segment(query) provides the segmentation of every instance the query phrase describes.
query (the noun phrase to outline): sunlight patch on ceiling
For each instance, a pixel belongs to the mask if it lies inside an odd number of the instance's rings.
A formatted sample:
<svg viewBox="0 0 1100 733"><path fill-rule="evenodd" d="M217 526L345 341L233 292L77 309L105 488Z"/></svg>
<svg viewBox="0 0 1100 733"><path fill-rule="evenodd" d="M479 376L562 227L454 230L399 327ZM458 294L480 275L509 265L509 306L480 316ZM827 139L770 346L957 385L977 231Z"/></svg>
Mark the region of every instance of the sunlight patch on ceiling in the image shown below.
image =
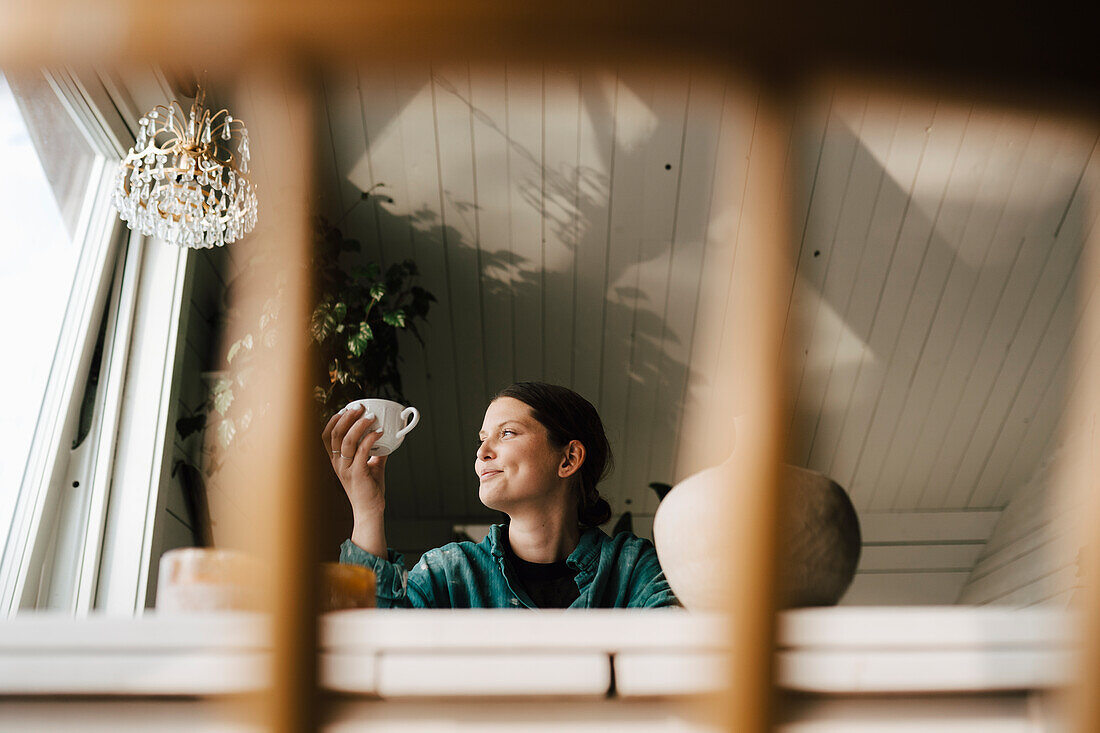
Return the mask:
<svg viewBox="0 0 1100 733"><path fill-rule="evenodd" d="M656 115L637 94L624 84L617 84L613 76L608 75L603 78L603 87L606 98L616 111L616 147L625 152L631 152L649 140L657 128L659 121Z"/></svg>
<svg viewBox="0 0 1100 733"><path fill-rule="evenodd" d="M803 291L801 301L805 306L800 313L792 313L791 330L802 332L798 342L805 344L802 381L804 390L813 389L812 399L820 400L824 411L846 409L848 399L846 391L834 389L834 382L852 379L861 365L872 366L876 360L873 351L848 324L846 316L836 311L830 302L821 296L812 284L806 283L800 274L796 287Z"/></svg>
<svg viewBox="0 0 1100 733"><path fill-rule="evenodd" d="M1088 147L1090 138L1085 131L1056 118L1037 118L1019 111L978 108L943 102L935 105L886 97L864 100L853 97L835 101L833 112L857 139L860 146L875 159L894 186L911 194L910 205L917 207L917 213L936 223L936 235L970 267L1012 264L1021 238L1029 235L1028 226L1063 213L1081 175L1082 157L1076 152ZM923 127L913 126L914 119L929 118L931 123Z"/></svg>

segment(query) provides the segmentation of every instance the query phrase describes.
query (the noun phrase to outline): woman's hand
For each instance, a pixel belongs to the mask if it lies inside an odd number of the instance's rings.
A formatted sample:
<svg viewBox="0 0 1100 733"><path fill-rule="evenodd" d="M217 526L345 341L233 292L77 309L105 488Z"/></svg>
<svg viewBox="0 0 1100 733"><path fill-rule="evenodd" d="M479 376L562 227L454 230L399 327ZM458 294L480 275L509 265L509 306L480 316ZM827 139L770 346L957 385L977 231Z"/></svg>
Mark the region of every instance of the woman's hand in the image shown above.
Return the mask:
<svg viewBox="0 0 1100 733"><path fill-rule="evenodd" d="M331 463L351 503L356 523L368 519L380 518L385 508L385 488L384 471L388 456L370 456L370 449L382 434L374 431L376 419L372 413L363 414L363 405L356 405L351 408L333 415L323 430L321 437Z"/></svg>

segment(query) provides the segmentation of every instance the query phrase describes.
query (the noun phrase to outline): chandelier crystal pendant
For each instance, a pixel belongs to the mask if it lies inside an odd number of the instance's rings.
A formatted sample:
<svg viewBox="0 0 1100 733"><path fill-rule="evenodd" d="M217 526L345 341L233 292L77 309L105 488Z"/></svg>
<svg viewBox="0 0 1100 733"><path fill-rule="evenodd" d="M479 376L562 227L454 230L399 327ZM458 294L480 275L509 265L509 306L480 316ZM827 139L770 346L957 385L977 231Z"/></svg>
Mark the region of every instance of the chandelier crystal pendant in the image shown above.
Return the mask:
<svg viewBox="0 0 1100 733"><path fill-rule="evenodd" d="M188 115L175 99L167 106L159 105L139 120L139 132L135 144L120 164L112 199L113 204L130 229L182 246L193 248L210 248L231 243L251 231L257 220L258 201L254 188L247 177L250 154L248 133L243 123L222 109L214 113L204 107L204 92L200 89Z"/></svg>

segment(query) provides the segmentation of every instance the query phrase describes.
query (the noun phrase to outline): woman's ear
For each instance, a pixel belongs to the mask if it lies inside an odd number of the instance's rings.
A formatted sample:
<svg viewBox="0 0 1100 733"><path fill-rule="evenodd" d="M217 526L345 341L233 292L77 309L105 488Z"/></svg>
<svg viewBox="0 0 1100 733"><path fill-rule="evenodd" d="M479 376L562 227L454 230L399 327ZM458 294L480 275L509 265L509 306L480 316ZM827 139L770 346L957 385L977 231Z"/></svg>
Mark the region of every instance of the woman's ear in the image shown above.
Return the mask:
<svg viewBox="0 0 1100 733"><path fill-rule="evenodd" d="M582 443L577 440L572 440L566 447L558 471L559 477L564 478L570 477L578 471L582 465L586 456L586 452Z"/></svg>

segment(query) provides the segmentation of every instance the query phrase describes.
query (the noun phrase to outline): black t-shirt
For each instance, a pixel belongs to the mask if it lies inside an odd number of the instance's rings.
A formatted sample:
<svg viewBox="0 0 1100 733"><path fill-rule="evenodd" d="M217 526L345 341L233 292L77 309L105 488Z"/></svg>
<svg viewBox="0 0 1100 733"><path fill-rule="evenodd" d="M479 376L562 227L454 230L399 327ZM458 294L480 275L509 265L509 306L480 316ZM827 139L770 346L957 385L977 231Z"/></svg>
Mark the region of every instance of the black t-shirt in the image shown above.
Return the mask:
<svg viewBox="0 0 1100 733"><path fill-rule="evenodd" d="M550 563L535 563L524 560L516 556L504 534L503 548L507 558L515 570L519 580L538 608L568 608L580 595L575 579L576 571L568 566L565 559Z"/></svg>

